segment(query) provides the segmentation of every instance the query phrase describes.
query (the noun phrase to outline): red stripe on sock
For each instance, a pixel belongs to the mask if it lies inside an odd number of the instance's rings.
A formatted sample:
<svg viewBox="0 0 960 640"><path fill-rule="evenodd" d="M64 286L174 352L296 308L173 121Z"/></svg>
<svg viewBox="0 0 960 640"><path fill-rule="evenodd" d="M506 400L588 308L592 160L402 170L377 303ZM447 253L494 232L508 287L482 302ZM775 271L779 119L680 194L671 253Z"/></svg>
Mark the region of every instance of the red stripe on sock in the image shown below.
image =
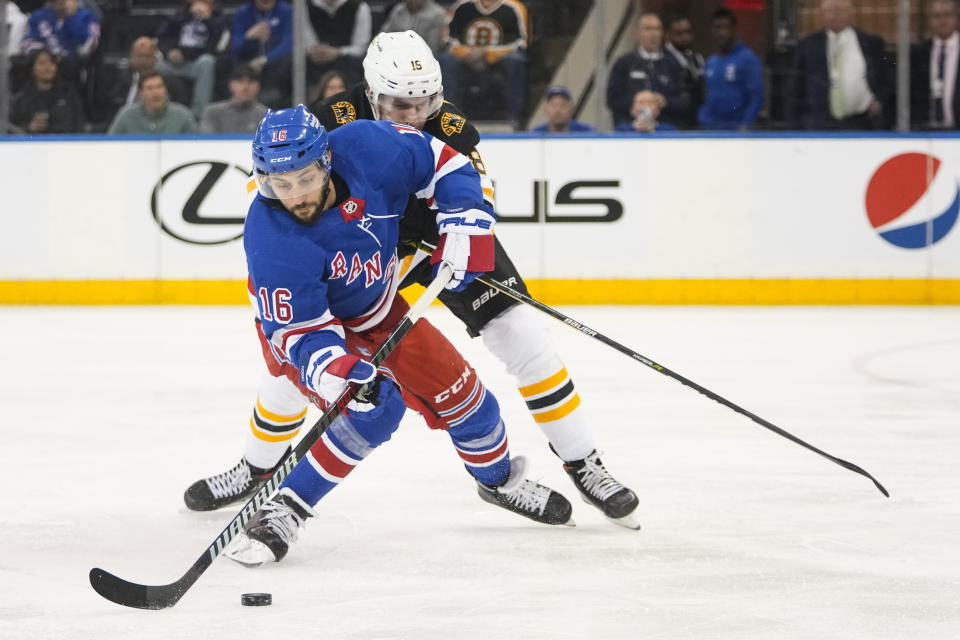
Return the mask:
<svg viewBox="0 0 960 640"><path fill-rule="evenodd" d="M345 478L355 467L355 465L346 463L337 456L329 447L325 441L321 438L310 450L314 458L321 467L331 475L340 478Z"/></svg>
<svg viewBox="0 0 960 640"><path fill-rule="evenodd" d="M467 453L458 449L458 453L463 460L469 464L480 464L492 461L503 455L508 448L508 443L506 437L500 446L491 451L477 454Z"/></svg>

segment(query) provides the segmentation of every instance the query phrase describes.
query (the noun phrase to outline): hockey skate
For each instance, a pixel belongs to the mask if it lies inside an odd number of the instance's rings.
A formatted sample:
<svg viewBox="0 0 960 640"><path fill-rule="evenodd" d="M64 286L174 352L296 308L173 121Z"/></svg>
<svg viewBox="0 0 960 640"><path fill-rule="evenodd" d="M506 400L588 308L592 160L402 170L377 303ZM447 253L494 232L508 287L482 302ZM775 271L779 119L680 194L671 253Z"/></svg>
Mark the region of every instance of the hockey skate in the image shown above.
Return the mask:
<svg viewBox="0 0 960 640"><path fill-rule="evenodd" d="M610 522L632 529L640 529L638 509L639 500L634 492L617 481L604 466L599 456L599 452L595 450L583 460L564 462L563 466L580 493L583 500L601 510Z"/></svg>
<svg viewBox="0 0 960 640"><path fill-rule="evenodd" d="M230 559L249 567L255 567L267 562L278 562L284 558L290 547L297 540L299 528L314 514L311 508L305 503L290 489L284 488L270 500L266 502L247 524L244 531L239 534L224 551L224 555Z"/></svg>
<svg viewBox="0 0 960 640"><path fill-rule="evenodd" d="M483 500L519 514L531 519L545 524L574 526L571 504L563 495L543 485L525 478L526 460L522 455L511 459L511 469L509 477L504 484L497 486L486 485L478 482L478 493Z"/></svg>
<svg viewBox="0 0 960 640"><path fill-rule="evenodd" d="M238 502L246 500L256 492L264 481L270 477L275 469L262 469L249 464L244 457L235 467L224 472L196 481L184 492L184 502L189 509L195 511L211 511ZM280 462L287 457L289 449L280 458Z"/></svg>

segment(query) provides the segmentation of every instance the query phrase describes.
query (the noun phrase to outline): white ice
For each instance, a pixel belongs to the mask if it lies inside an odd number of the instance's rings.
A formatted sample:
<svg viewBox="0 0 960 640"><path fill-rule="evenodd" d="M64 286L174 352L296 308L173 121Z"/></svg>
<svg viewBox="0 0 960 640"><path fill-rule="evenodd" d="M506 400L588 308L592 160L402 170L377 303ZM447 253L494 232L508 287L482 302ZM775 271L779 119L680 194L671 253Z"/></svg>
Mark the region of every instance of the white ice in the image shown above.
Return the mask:
<svg viewBox="0 0 960 640"><path fill-rule="evenodd" d="M541 526L481 502L446 438L409 414L397 434L321 504L298 544L282 563L250 570L219 558L174 608L160 612L126 609L100 598L88 585L87 572L97 566L139 583L162 584L178 579L234 514L233 508L205 514L187 512L180 496L189 482L237 463L261 369L249 311L241 307L0 308L0 331L3 335L0 539L0 639L448 638L714 638L719 639L958 638L960 629L960 307L831 308L565 307L564 312L825 450L872 472L893 494L885 499L868 480L813 454L688 388L546 317L583 400L609 469L640 495L644 529L635 532L614 526L580 500L499 364L441 307L429 315L460 346L501 400L514 452L530 457L534 475L574 500L576 528ZM272 607L241 608L241 592L271 591Z"/></svg>

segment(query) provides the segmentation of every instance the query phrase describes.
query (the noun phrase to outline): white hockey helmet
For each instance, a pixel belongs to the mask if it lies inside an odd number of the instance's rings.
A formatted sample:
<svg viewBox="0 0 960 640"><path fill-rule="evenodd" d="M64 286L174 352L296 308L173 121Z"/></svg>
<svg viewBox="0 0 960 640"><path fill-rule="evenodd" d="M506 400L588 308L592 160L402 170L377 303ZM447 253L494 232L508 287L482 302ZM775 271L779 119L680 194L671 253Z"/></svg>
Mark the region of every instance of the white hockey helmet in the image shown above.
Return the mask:
<svg viewBox="0 0 960 640"><path fill-rule="evenodd" d="M440 66L426 42L414 31L408 30L403 32L387 32L378 34L370 44L363 62L365 78L368 88L367 95L376 118L381 119L390 112L394 99L398 99L398 104L409 105L414 104L428 116L440 109L443 99L442 76Z"/></svg>

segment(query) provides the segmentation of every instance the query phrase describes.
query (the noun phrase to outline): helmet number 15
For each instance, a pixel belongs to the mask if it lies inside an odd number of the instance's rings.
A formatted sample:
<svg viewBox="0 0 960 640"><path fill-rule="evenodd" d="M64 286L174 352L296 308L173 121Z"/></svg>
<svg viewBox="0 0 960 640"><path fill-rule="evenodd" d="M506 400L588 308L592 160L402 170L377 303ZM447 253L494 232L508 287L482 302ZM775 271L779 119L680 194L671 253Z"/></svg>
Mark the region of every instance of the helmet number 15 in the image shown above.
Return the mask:
<svg viewBox="0 0 960 640"><path fill-rule="evenodd" d="M422 69L422 65L420 60L411 60L411 64L412 70L417 71L423 70Z"/></svg>
<svg viewBox="0 0 960 640"><path fill-rule="evenodd" d="M292 296L291 292L285 288L279 288L274 290L271 296L266 287L260 287L258 291L262 313L262 318L266 321L274 321L274 318L278 323L287 324L292 320L293 314L292 306L289 302Z"/></svg>

